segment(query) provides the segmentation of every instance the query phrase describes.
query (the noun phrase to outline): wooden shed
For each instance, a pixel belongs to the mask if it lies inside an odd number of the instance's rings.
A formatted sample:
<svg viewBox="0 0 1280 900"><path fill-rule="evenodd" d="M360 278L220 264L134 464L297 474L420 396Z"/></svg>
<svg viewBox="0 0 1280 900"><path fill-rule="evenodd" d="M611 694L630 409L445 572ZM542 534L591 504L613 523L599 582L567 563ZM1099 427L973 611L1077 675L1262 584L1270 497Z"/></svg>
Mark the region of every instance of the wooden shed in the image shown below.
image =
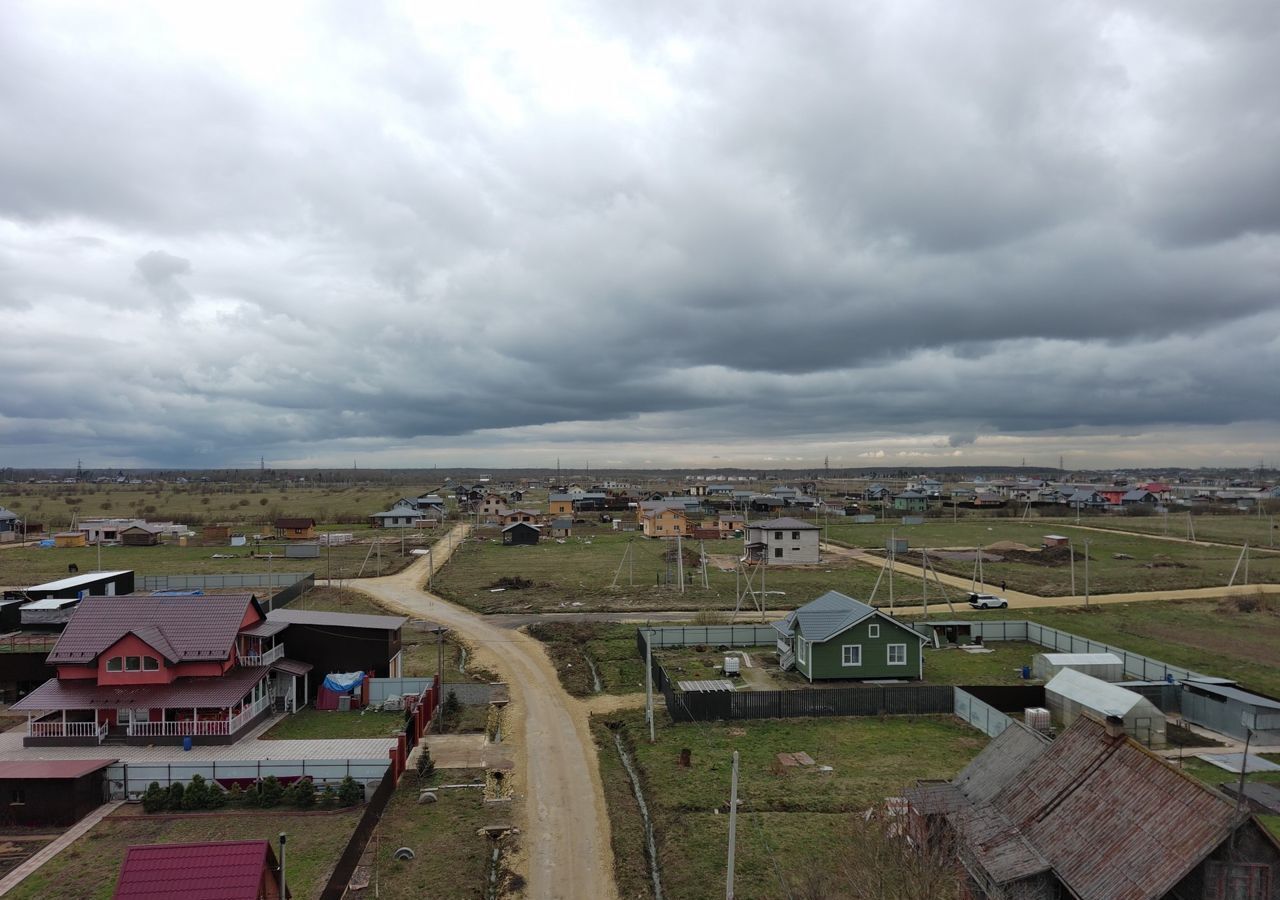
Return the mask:
<svg viewBox="0 0 1280 900"><path fill-rule="evenodd" d="M66 827L74 824L106 801L105 769L116 760L110 759L89 759L85 760L38 760L0 761L0 824L7 826L36 827Z"/></svg>
<svg viewBox="0 0 1280 900"><path fill-rule="evenodd" d="M287 540L312 540L316 539L315 520L311 518L280 518L275 521L274 525L276 538Z"/></svg>
<svg viewBox="0 0 1280 900"><path fill-rule="evenodd" d="M142 524L138 524L122 530L119 534L121 543L125 546L153 546L160 544L160 535L161 529L157 526Z"/></svg>
<svg viewBox="0 0 1280 900"><path fill-rule="evenodd" d="M504 545L536 545L541 537L541 530L539 526L521 522L510 525L502 529L502 540Z"/></svg>

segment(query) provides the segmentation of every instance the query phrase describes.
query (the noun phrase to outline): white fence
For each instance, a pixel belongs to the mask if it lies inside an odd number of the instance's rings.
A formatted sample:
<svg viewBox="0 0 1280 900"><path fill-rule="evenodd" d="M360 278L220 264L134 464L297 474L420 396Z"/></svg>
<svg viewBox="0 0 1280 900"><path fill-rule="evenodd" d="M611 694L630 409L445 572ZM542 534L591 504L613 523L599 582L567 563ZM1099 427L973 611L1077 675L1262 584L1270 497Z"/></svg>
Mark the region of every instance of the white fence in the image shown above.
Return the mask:
<svg viewBox="0 0 1280 900"><path fill-rule="evenodd" d="M284 655L284 645L280 644L271 648L262 654L247 654L239 656L241 663L245 666L268 666L282 658Z"/></svg>
<svg viewBox="0 0 1280 900"><path fill-rule="evenodd" d="M955 688L954 693L955 714L979 730L991 737L996 737L1012 724L1012 719L1007 715L959 688Z"/></svg>
<svg viewBox="0 0 1280 900"><path fill-rule="evenodd" d="M370 703L380 703L389 698L410 694L417 695L431 686L434 680L432 677L408 677L404 678L374 678L369 680L369 695ZM445 681L440 699L442 703L450 692L455 693L459 702L465 706L483 706L490 702L494 688L492 684L465 682L451 683Z"/></svg>
<svg viewBox="0 0 1280 900"><path fill-rule="evenodd" d="M1171 676L1174 681L1207 679L1211 677L1118 647L1026 620L978 620L955 622L948 620L949 624L960 624L970 626L970 634L986 641L1015 640L1034 643L1057 652L1078 653L1112 653L1121 658L1125 673L1136 680L1149 681L1167 681ZM916 630L928 637L932 637L932 627L938 623L921 622L912 624Z"/></svg>
<svg viewBox="0 0 1280 900"><path fill-rule="evenodd" d="M176 782L189 784L193 775L200 774L205 780L228 785L234 782L244 785L273 775L278 778L288 779L306 776L312 778L318 786L340 783L348 775L358 782L367 783L381 781L390 763L389 759L319 759L321 760L201 761L163 763L116 763L106 768L106 778L112 799L138 798L153 781L165 788Z"/></svg>
<svg viewBox="0 0 1280 900"><path fill-rule="evenodd" d="M774 646L779 634L771 625L733 625L729 626L688 626L640 627L640 631L649 637L652 648L675 647L701 645L739 647Z"/></svg>
<svg viewBox="0 0 1280 900"><path fill-rule="evenodd" d="M28 736L46 738L95 738L100 743L106 736L108 729L106 722L100 725L95 722L64 722L60 719L38 720L29 722Z"/></svg>

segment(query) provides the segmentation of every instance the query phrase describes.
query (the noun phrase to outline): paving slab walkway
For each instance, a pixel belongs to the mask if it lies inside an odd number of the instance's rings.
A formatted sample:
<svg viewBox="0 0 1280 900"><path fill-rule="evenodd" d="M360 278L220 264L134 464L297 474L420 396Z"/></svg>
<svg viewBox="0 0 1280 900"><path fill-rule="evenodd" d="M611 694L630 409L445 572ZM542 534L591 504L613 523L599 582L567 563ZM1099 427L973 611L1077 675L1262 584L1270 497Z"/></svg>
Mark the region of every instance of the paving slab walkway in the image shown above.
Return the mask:
<svg viewBox="0 0 1280 900"><path fill-rule="evenodd" d="M108 815L120 807L124 801L113 801L99 807L3 877L0 881L0 896L3 896L36 871L43 865L86 833Z"/></svg>

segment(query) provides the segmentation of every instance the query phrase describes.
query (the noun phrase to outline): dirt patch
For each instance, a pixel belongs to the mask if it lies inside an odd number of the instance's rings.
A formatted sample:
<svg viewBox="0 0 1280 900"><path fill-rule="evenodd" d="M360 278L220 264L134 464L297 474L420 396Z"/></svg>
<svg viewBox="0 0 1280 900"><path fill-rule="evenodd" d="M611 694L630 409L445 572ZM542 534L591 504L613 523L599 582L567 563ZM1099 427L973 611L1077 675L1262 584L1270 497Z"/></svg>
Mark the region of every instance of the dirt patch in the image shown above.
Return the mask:
<svg viewBox="0 0 1280 900"><path fill-rule="evenodd" d="M1038 552L1037 549L1021 543L1013 541L998 541L985 546L983 550L1001 552L1010 551Z"/></svg>
<svg viewBox="0 0 1280 900"><path fill-rule="evenodd" d="M1006 558L1012 562L1048 567L1062 567L1069 566L1072 558L1070 547L1052 547L1037 550L1029 549L1010 549L1005 554ZM1078 560L1084 560L1084 555L1082 551L1077 556Z"/></svg>
<svg viewBox="0 0 1280 900"><path fill-rule="evenodd" d="M517 576L503 576L486 586L489 590L520 590L532 588L534 584L533 580Z"/></svg>
<svg viewBox="0 0 1280 900"><path fill-rule="evenodd" d="M1186 564L1162 554L1156 554L1150 562L1143 564L1143 567L1150 569L1163 568L1171 568L1180 569L1191 568Z"/></svg>

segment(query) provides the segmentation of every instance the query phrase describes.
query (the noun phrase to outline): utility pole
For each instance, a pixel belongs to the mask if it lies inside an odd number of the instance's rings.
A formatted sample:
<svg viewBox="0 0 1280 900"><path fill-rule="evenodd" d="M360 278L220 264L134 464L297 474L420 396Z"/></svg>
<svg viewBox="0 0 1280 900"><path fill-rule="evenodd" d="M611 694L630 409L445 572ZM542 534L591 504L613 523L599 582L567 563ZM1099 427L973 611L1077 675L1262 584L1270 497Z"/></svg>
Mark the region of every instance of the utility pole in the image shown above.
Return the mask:
<svg viewBox="0 0 1280 900"><path fill-rule="evenodd" d="M279 885L281 898L287 897L286 872L285 864L286 846L287 837L285 832L280 832L278 837L279 839Z"/></svg>
<svg viewBox="0 0 1280 900"><path fill-rule="evenodd" d="M652 650L651 645L652 631L647 629L645 633L646 670L646 718L649 728L649 739L651 744L655 742L653 706L652 679Z"/></svg>
<svg viewBox="0 0 1280 900"><path fill-rule="evenodd" d="M1071 588L1071 596L1074 598L1076 594L1075 567L1074 552L1074 546L1073 542L1069 542L1070 562Z"/></svg>
<svg viewBox="0 0 1280 900"><path fill-rule="evenodd" d="M682 540L682 536L677 534L677 542L676 546L677 552L676 557L676 569L677 575L680 585L680 592L684 594L685 588L683 569Z"/></svg>
<svg viewBox="0 0 1280 900"><path fill-rule="evenodd" d="M1084 572L1085 590L1085 607L1089 606L1090 593L1089 576L1089 549L1091 541L1087 538L1084 542L1085 546Z"/></svg>
<svg viewBox="0 0 1280 900"><path fill-rule="evenodd" d="M734 900L735 849L736 841L737 795L739 764L739 753L736 749L733 753L733 763L731 781L731 795L730 799L728 853L726 885L726 900Z"/></svg>
<svg viewBox="0 0 1280 900"><path fill-rule="evenodd" d="M443 660L443 640L444 626L437 624L436 628L437 638L437 674L436 678L437 694L437 712L444 701ZM441 733L443 728L442 716L437 714L437 733Z"/></svg>

